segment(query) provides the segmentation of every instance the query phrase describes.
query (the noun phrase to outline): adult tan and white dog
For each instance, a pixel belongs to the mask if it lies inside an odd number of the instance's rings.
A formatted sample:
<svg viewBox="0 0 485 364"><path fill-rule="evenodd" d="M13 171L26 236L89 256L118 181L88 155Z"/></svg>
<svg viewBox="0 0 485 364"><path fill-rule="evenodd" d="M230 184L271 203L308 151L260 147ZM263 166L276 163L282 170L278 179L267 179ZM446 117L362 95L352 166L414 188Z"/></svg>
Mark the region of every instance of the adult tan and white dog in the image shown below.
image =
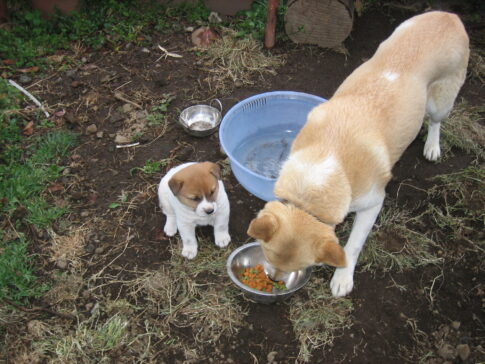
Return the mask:
<svg viewBox="0 0 485 364"><path fill-rule="evenodd" d="M430 118L427 138L424 147L424 157L435 162L440 156L439 138L441 121L447 116L465 79L469 53L469 39L462 23L455 14L435 11L413 17L399 25L390 37L381 43L373 57L355 70L341 85L330 100L316 107L309 113L307 121L293 143L289 157L283 165L273 191L279 201L268 202L249 226L247 234L261 241L266 260L276 269L287 272L318 264L327 264L337 267L330 284L333 296L343 296L352 291L354 269L361 250L383 204L386 186L391 177L391 169L418 133L426 113ZM342 222L349 212L356 212L352 230L344 250L339 244L334 231L336 225Z"/></svg>
<svg viewBox="0 0 485 364"><path fill-rule="evenodd" d="M210 225L214 227L215 244L220 247L226 247L231 240L228 230L230 207L228 198L221 180L219 165L211 162L196 163L190 162L172 168L161 180L158 190L158 194L160 206L166 217L164 231L167 236L174 236L179 230L183 246L182 255L189 259L195 258L198 250L198 245L195 233L196 226Z"/></svg>

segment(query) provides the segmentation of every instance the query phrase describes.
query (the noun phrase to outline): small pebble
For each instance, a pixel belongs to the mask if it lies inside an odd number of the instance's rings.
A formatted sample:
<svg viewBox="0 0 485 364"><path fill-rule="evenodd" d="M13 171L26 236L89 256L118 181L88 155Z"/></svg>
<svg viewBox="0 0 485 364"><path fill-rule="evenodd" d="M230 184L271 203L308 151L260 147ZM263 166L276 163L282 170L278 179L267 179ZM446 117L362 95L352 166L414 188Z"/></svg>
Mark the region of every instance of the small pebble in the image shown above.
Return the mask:
<svg viewBox="0 0 485 364"><path fill-rule="evenodd" d="M461 322L455 321L454 320L451 324L451 326L454 330L458 330L460 328L461 324Z"/></svg>
<svg viewBox="0 0 485 364"><path fill-rule="evenodd" d="M90 214L90 212L86 210L85 210L83 211L82 211L80 215L82 216L80 217L88 217Z"/></svg>
<svg viewBox="0 0 485 364"><path fill-rule="evenodd" d="M470 355L471 351L469 345L467 344L459 344L461 345L457 345L456 350L458 355L461 359L463 361L467 360Z"/></svg>
<svg viewBox="0 0 485 364"><path fill-rule="evenodd" d="M20 75L19 80L18 80L20 84L27 84L31 82L32 80L33 79L29 76L25 74L21 74L23 75Z"/></svg>
<svg viewBox="0 0 485 364"><path fill-rule="evenodd" d="M103 253L104 252L104 248L103 247L99 247L95 249L95 254L96 254L98 255Z"/></svg>
<svg viewBox="0 0 485 364"><path fill-rule="evenodd" d="M442 358L446 360L453 360L456 356L456 352L454 347L449 344L443 344L438 350L438 355Z"/></svg>
<svg viewBox="0 0 485 364"><path fill-rule="evenodd" d="M99 139L102 139L104 134L102 131L100 131L96 133L96 137Z"/></svg>
<svg viewBox="0 0 485 364"><path fill-rule="evenodd" d="M66 269L68 263L67 262L65 259L61 258L62 259L58 259L56 263L57 267L61 269Z"/></svg>
<svg viewBox="0 0 485 364"><path fill-rule="evenodd" d="M86 129L87 133L89 134L93 134L97 132L97 128L96 124L93 124L89 125Z"/></svg>

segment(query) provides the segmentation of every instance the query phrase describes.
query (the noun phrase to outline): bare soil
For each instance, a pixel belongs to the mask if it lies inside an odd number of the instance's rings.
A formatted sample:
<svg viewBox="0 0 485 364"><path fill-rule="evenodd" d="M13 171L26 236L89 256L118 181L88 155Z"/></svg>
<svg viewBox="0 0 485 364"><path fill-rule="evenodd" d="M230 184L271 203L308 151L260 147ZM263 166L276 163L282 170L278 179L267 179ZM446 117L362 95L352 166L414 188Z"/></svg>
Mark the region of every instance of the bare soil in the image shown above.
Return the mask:
<svg viewBox="0 0 485 364"><path fill-rule="evenodd" d="M218 97L224 106L224 112L240 100L265 91L280 90L300 91L329 98L346 76L372 55L379 43L389 35L397 24L413 13L373 9L355 19L354 29L345 44L348 54L280 41L271 52L285 57L286 62L274 76L255 77L253 86L241 86L221 97L204 83L207 73L198 62L198 55L190 50L190 35L182 31L154 35L150 45L128 45L117 50L105 49L69 55L84 62L72 71L57 71L31 89L55 110L67 110L58 123L81 134L81 144L66 161L70 175L63 179L64 190L55 194L54 199L67 201L71 207L70 222L88 226L94 231L87 239L83 259L86 279L106 266L104 273L116 275L118 281L131 278L135 270L153 271L178 251L177 240L165 237L162 232L164 218L159 208L155 190L162 173L148 175L133 169L143 167L147 160L170 159L165 169L186 161L211 161L223 163L225 156L221 154L217 134L203 138L190 137L176 123L178 113L185 107ZM437 352L444 342L453 345L467 344L472 352L464 361L456 354L447 363L477 363L485 361L484 258L448 241L443 247L462 255L460 260L446 259L441 267L425 266L403 272L385 272L375 266L373 272L356 271L354 289L350 296L354 309L351 315L352 326L340 332L332 345L313 352L311 363L360 363L417 362L420 357L442 364L446 359ZM223 336L217 344L208 344L200 358L189 362L244 363L294 363L299 351L299 344L288 316L288 304L263 305L252 303L239 296L238 303L249 311L242 326L230 336ZM464 169L474 158L456 149L454 156L441 163L430 163L422 157L423 140L418 136L394 169L394 177L387 189L388 198L415 212L427 198L425 191L433 186L432 176ZM243 189L231 173L223 177L231 205L230 231L232 238L229 251L250 240L246 232L248 224L264 203ZM140 146L117 149L113 138L125 127L130 116L154 106L166 93L176 96L169 109L168 127L156 126L145 129L139 136ZM111 206L121 194L145 190L122 218ZM475 82L467 82L459 96L478 106L484 99L483 86ZM46 275L60 269L41 248L45 236L38 232L40 259L44 259ZM176 363L186 359L179 351L161 351L155 362ZM110 285L108 292L114 297L125 298L126 287L119 283ZM93 300L80 294L75 304L84 315L90 315L84 307ZM399 251L403 242L387 233L389 251ZM184 57L161 59L157 44ZM174 332L190 341L194 334L190 328L173 328ZM121 349L111 362L129 362L131 357ZM332 272L323 270L315 274L327 284ZM483 227L478 227L472 239L483 239ZM212 241L210 228L202 228L200 234ZM120 92L134 104L115 98L114 92ZM87 126L95 124L99 134L87 132ZM438 275L431 300L428 288ZM431 235L438 235L446 242L446 232L432 231ZM311 300L303 290L299 296Z"/></svg>

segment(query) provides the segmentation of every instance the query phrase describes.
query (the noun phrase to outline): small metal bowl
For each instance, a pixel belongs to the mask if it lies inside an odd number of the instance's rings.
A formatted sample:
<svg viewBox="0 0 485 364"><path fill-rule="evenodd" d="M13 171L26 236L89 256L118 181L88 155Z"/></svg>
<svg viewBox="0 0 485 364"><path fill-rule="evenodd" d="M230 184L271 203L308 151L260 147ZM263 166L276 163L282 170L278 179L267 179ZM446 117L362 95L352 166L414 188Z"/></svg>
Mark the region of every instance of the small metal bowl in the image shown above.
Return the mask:
<svg viewBox="0 0 485 364"><path fill-rule="evenodd" d="M221 121L222 105L218 99L211 100L211 105L195 105L187 108L182 111L179 118L179 123L188 134L198 137L202 137L210 135L216 131ZM212 102L217 102L219 106L220 110L212 106Z"/></svg>
<svg viewBox="0 0 485 364"><path fill-rule="evenodd" d="M281 290L274 289L273 292L264 292L249 287L242 283L239 278L245 268L253 267L257 264L262 264L267 274L269 265L266 261L261 247L259 242L253 242L244 245L234 250L230 255L227 261L227 271L230 278L236 285L247 297L256 302L268 304L285 300L307 283L311 276L312 271L311 267L285 274L281 279L285 282L287 290Z"/></svg>

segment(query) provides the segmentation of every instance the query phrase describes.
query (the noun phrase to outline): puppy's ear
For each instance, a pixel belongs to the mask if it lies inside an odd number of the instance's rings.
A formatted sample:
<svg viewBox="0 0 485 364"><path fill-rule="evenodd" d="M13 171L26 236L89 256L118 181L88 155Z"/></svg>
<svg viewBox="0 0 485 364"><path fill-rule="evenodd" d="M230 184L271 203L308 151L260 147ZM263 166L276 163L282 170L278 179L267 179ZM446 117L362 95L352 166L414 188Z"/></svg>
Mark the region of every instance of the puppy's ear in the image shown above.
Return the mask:
<svg viewBox="0 0 485 364"><path fill-rule="evenodd" d="M270 240L279 227L279 224L277 219L274 215L270 214L265 214L260 217L258 217L252 220L248 228L247 233L250 236L257 239L260 239L266 242L270 241Z"/></svg>
<svg viewBox="0 0 485 364"><path fill-rule="evenodd" d="M175 176L171 178L168 183L169 187L175 196L179 193L184 183L185 182Z"/></svg>
<svg viewBox="0 0 485 364"><path fill-rule="evenodd" d="M316 253L316 263L322 263L336 267L344 267L347 265L345 252L339 244L336 235L327 235L329 236L320 237L315 241Z"/></svg>
<svg viewBox="0 0 485 364"><path fill-rule="evenodd" d="M215 176L218 180L221 180L221 173L219 165L215 163L209 162L208 162L210 165L210 173Z"/></svg>

